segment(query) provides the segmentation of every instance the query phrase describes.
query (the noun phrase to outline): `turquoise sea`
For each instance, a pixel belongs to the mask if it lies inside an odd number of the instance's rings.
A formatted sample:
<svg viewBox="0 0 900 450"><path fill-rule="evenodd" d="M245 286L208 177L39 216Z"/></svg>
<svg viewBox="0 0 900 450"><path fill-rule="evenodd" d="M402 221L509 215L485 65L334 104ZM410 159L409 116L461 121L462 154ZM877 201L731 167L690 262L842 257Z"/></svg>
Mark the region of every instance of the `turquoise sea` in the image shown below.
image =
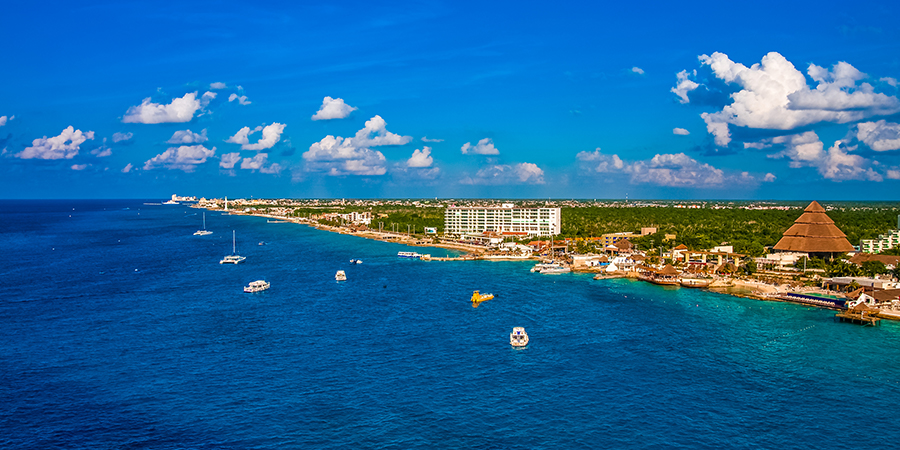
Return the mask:
<svg viewBox="0 0 900 450"><path fill-rule="evenodd" d="M543 276L529 273L530 262L426 262L396 258L406 247L320 231L296 224L268 224L265 219L206 212L211 236L192 236L201 225L201 211L183 206L149 206L138 200L102 201L0 201L0 276L4 289L0 310L0 449L62 449L471 448L477 449L710 448L894 448L900 441L900 325L888 322L878 329L835 323L831 311L784 303L752 301L703 291L665 288L626 280L594 280L588 275ZM528 348L516 351L508 345L508 334L514 326L524 326L532 340ZM217 263L231 251L231 230L246 263L235 266ZM270 281L270 291L245 295L241 287L258 278ZM497 296L476 309L467 301L475 288ZM346 270L347 282L334 281L336 270ZM430 248L435 256L451 252Z"/></svg>

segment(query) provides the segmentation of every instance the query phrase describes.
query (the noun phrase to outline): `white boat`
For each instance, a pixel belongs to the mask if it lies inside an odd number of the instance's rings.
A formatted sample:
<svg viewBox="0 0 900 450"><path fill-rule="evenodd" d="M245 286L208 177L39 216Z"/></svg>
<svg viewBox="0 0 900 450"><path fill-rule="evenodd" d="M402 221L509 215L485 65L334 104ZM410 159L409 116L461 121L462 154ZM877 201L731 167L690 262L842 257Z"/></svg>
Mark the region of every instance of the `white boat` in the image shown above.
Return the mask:
<svg viewBox="0 0 900 450"><path fill-rule="evenodd" d="M352 264L362 264L362 260L358 259L351 259L350 262Z"/></svg>
<svg viewBox="0 0 900 450"><path fill-rule="evenodd" d="M337 281L346 281L347 279L345 272L346 271L340 270L339 269L336 273L335 278Z"/></svg>
<svg viewBox="0 0 900 450"><path fill-rule="evenodd" d="M510 335L510 344L514 347L523 347L527 346L529 342L529 338L523 327L514 327Z"/></svg>
<svg viewBox="0 0 900 450"><path fill-rule="evenodd" d="M540 274L560 274L572 272L570 268L562 265L558 265L554 267L547 267L540 270Z"/></svg>
<svg viewBox="0 0 900 450"><path fill-rule="evenodd" d="M162 203L162 204L167 205L176 205L180 204L180 203L173 200L169 200L167 201Z"/></svg>
<svg viewBox="0 0 900 450"><path fill-rule="evenodd" d="M203 229L199 230L194 233L195 236L203 236L212 234L213 232L206 230L205 221L205 211L203 214Z"/></svg>
<svg viewBox="0 0 900 450"><path fill-rule="evenodd" d="M220 259L220 264L237 264L244 261L247 258L236 254L235 233L233 229L233 251L231 255L225 256L221 261Z"/></svg>
<svg viewBox="0 0 900 450"><path fill-rule="evenodd" d="M409 258L418 259L422 257L422 255L416 252L408 252L400 251L402 252L398 252L397 256L400 257L405 258Z"/></svg>
<svg viewBox="0 0 900 450"><path fill-rule="evenodd" d="M253 293L260 292L266 290L270 288L270 283L263 280L252 281L248 286L244 286L244 293Z"/></svg>
<svg viewBox="0 0 900 450"><path fill-rule="evenodd" d="M553 267L557 267L560 265L552 261L548 262L542 262L537 264L533 266L530 270L532 273L536 272L540 272L542 269L547 268Z"/></svg>

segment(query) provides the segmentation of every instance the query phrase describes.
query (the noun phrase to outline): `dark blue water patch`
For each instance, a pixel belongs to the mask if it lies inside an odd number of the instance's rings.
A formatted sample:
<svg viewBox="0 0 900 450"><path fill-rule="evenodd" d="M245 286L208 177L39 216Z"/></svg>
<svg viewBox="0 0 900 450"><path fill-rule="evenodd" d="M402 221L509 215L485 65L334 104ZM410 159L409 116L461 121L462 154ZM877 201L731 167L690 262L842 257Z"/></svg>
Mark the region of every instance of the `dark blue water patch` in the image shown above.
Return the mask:
<svg viewBox="0 0 900 450"><path fill-rule="evenodd" d="M211 236L192 236L202 223L196 210L181 206L149 206L140 201L0 203L0 246L9 256L0 268L6 291L0 311L0 447L9 448L695 448L878 448L892 445L900 437L893 424L898 385L896 363L900 329L893 322L876 329L833 323L831 311L784 303L755 301L688 289L672 289L626 280L595 280L580 274L549 276L530 273L527 262L428 262L396 258L401 249L444 255L446 250L413 248L325 232L294 224L266 224L266 219L206 213ZM508 335L513 326L524 326L532 339L528 349L510 348ZM231 230L246 263L222 266L217 261L231 252ZM258 278L273 283L270 291L245 295L241 287ZM474 309L468 300L475 289L497 295ZM348 281L334 281L336 270L346 270Z"/></svg>

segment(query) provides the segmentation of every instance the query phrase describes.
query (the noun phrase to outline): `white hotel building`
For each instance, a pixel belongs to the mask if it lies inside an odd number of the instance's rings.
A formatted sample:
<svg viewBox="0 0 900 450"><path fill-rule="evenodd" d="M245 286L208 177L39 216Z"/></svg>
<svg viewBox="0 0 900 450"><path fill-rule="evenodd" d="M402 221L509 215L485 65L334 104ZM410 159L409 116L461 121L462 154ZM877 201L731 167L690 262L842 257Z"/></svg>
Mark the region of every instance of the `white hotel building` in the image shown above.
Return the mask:
<svg viewBox="0 0 900 450"><path fill-rule="evenodd" d="M484 207L462 207L450 206L445 211L444 234L457 235L478 234L486 232L526 234L530 236L547 236L559 234L561 226L561 208L519 208L512 204L503 204L502 206Z"/></svg>

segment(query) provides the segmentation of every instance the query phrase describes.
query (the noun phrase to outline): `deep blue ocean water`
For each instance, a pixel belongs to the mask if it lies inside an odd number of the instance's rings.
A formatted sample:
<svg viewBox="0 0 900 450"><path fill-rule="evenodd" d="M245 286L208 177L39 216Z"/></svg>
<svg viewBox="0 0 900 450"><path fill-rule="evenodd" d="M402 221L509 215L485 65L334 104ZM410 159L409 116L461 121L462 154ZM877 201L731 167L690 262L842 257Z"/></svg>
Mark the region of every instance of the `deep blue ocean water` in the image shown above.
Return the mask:
<svg viewBox="0 0 900 450"><path fill-rule="evenodd" d="M180 206L147 206L141 201L0 201L0 276L5 294L0 302L0 448L182 449L345 448L550 448L891 448L899 443L900 325L891 322L874 329L832 322L833 312L790 304L747 300L703 291L667 288L625 280L594 280L588 275L545 276L529 273L530 262L426 262L396 258L403 246L330 233L295 224L268 224L264 218L206 214L211 236L192 236L201 225L201 211ZM524 326L532 339L528 348L516 351L508 345L508 335L513 326ZM231 251L231 230L236 230L238 250L248 261L236 266L217 263ZM256 279L267 279L273 287L262 294L244 294L241 287ZM468 301L474 288L497 296L475 310ZM335 282L334 272L345 269L349 281ZM450 252L431 248L435 256ZM365 262L350 266L351 257Z"/></svg>

